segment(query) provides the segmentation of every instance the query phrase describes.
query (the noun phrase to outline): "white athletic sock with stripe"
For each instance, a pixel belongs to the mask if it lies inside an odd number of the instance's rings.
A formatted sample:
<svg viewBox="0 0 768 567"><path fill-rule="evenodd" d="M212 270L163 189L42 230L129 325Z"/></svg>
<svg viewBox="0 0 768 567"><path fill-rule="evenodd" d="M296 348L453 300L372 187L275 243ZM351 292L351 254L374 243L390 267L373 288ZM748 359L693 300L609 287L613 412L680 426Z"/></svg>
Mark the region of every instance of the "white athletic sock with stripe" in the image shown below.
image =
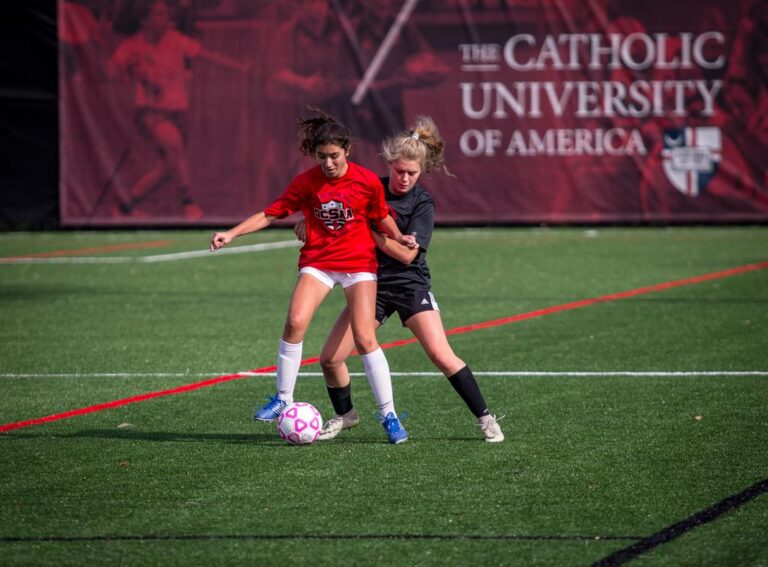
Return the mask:
<svg viewBox="0 0 768 567"><path fill-rule="evenodd" d="M390 412L396 415L393 399L393 391L391 378L387 360L381 348L370 353L361 355L366 375L379 409L380 416L385 417Z"/></svg>
<svg viewBox="0 0 768 567"><path fill-rule="evenodd" d="M276 387L278 398L289 404L293 403L293 394L302 357L302 353L303 341L296 344L286 342L281 339L279 349L277 364L277 368Z"/></svg>

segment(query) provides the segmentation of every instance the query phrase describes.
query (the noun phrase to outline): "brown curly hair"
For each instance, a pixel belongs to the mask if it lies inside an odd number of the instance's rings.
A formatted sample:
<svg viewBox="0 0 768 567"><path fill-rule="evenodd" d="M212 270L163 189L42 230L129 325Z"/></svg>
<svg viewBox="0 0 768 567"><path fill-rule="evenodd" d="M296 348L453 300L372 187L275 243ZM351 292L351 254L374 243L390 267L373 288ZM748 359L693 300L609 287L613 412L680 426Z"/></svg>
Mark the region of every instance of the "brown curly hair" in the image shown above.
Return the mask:
<svg viewBox="0 0 768 567"><path fill-rule="evenodd" d="M352 137L348 128L331 116L316 108L309 107L316 115L309 118L299 118L297 121L299 125L299 145L301 153L307 156L314 156L317 147L328 144L334 144L345 150L349 150L352 143Z"/></svg>

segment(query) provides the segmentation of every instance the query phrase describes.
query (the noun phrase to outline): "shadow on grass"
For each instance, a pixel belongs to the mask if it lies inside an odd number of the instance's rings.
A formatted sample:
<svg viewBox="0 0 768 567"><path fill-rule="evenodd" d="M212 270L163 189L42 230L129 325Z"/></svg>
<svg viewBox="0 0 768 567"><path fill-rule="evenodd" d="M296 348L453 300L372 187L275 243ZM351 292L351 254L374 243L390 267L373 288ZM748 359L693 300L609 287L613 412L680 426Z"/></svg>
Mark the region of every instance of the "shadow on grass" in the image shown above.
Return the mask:
<svg viewBox="0 0 768 567"><path fill-rule="evenodd" d="M75 433L59 436L65 438L85 438L150 441L157 442L221 442L238 444L247 443L262 445L287 447L292 446L281 440L276 433L257 433L247 434L172 432L128 430L93 429L79 431ZM318 443L321 445L356 445L387 444L385 434L380 435L362 436L341 436L331 441ZM432 436L430 437L419 437L416 441L472 442L477 443L483 441L475 437L457 437L445 438ZM415 439L409 439L409 444Z"/></svg>
<svg viewBox="0 0 768 567"><path fill-rule="evenodd" d="M264 433L202 433L158 431L143 431L136 429L121 430L111 429L87 429L73 433L52 435L26 432L3 434L6 439L20 441L24 439L50 438L69 439L106 439L130 441L166 442L185 443L204 443L253 444L262 446L293 447L279 438L277 434L272 432ZM355 435L341 436L331 441L317 442L321 446L344 445L386 445L387 441L384 434L377 433L363 436ZM453 443L457 442L477 444L484 444L482 439L477 437L464 437L412 436L405 445L423 442L435 443L436 442Z"/></svg>
<svg viewBox="0 0 768 567"><path fill-rule="evenodd" d="M125 430L99 429L89 429L58 437L71 439L76 438L107 439L133 441L198 443L207 443L212 442L238 444L253 444L262 446L289 447L293 446L279 438L276 432L260 433L203 433L156 431L143 431L135 429ZM379 437L346 437L333 440L333 444L374 444L387 443L383 435ZM331 444L323 441L322 445Z"/></svg>
<svg viewBox="0 0 768 567"><path fill-rule="evenodd" d="M191 443L220 442L238 444L248 443L253 444L282 446L286 444L273 433L202 433L158 431L143 431L134 429L126 430L98 429L91 429L60 436L67 438L84 438L163 442L187 442Z"/></svg>

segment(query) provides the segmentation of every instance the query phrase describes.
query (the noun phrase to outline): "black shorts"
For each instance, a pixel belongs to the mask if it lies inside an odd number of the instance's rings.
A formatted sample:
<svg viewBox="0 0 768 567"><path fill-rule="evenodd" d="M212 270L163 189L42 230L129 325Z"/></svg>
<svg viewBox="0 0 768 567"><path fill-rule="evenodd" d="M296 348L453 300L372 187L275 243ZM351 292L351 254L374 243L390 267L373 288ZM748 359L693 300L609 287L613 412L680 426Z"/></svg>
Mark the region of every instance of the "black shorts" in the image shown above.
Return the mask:
<svg viewBox="0 0 768 567"><path fill-rule="evenodd" d="M412 290L399 288L391 290L378 288L376 299L376 320L382 325L396 310L403 326L412 316L425 311L440 311L433 294L428 290Z"/></svg>

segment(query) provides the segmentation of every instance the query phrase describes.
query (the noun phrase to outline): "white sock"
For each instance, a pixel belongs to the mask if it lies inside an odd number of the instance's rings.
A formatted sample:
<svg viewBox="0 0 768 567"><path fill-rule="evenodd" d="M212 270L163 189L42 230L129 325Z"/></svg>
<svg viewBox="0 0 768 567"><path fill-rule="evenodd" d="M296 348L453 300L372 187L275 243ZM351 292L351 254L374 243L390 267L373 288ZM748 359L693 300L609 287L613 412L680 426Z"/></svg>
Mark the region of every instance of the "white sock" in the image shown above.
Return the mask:
<svg viewBox="0 0 768 567"><path fill-rule="evenodd" d="M277 364L277 368L276 387L278 398L289 404L293 403L293 394L302 357L302 351L303 341L297 344L287 343L281 339L279 349Z"/></svg>
<svg viewBox="0 0 768 567"><path fill-rule="evenodd" d="M393 399L393 392L391 378L387 360L381 348L367 354L361 355L368 381L378 406L380 415L384 418L390 412L396 415Z"/></svg>

